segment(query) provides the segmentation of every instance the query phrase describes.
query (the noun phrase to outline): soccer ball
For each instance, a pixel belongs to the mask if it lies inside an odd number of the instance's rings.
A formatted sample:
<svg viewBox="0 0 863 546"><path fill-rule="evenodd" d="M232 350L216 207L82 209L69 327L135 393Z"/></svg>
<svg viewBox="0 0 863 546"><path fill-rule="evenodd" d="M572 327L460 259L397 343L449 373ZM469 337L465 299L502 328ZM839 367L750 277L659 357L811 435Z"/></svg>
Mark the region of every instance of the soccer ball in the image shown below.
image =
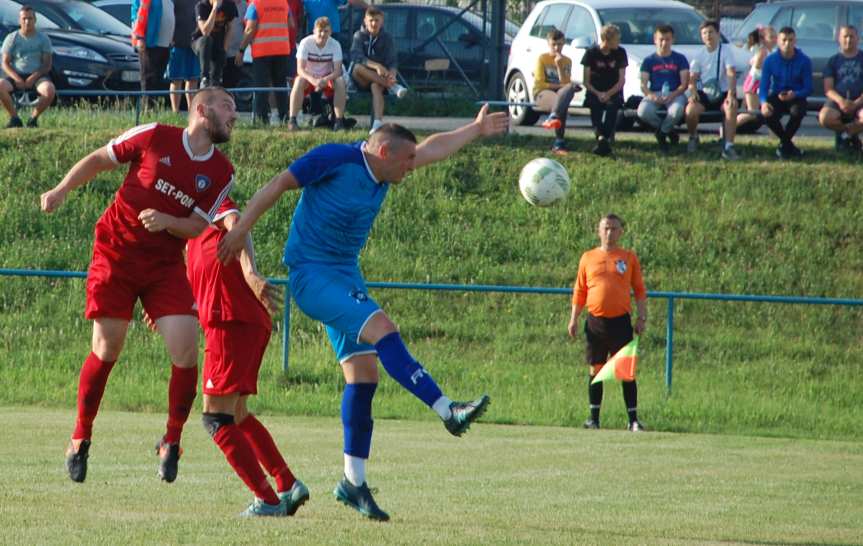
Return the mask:
<svg viewBox="0 0 863 546"><path fill-rule="evenodd" d="M543 207L549 206L565 198L570 190L571 184L569 176L565 168L559 162L546 158L537 158L527 163L521 171L519 179L519 188L522 195L531 205Z"/></svg>

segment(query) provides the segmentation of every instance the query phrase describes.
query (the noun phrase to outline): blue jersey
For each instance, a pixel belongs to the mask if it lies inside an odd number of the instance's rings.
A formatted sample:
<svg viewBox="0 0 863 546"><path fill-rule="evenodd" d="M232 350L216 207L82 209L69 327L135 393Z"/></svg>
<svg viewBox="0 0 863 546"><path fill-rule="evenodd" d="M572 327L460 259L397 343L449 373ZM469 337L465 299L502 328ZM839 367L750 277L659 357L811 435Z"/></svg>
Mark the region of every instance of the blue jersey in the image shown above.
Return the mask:
<svg viewBox="0 0 863 546"><path fill-rule="evenodd" d="M326 144L313 149L292 163L288 169L303 188L301 197L294 212L283 260L288 267L309 263L357 265L359 253L367 241L371 228L389 189L389 184L375 179L365 159L362 149L363 142L348 144Z"/></svg>

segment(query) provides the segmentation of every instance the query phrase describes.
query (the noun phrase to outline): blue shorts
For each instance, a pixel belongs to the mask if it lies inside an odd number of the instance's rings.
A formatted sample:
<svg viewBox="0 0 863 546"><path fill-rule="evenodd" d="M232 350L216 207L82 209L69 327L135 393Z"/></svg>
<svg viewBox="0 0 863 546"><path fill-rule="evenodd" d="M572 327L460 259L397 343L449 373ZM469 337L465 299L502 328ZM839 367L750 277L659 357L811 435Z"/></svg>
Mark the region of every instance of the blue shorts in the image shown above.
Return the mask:
<svg viewBox="0 0 863 546"><path fill-rule="evenodd" d="M170 51L170 55L165 76L167 80L171 81L184 80L199 80L201 72L198 57L191 48L177 47L172 47Z"/></svg>
<svg viewBox="0 0 863 546"><path fill-rule="evenodd" d="M381 310L378 304L368 295L364 280L356 266L321 265L293 266L289 272L289 284L292 296L301 310L311 318L324 324L332 346L340 363L353 356L364 354L376 354L375 348L371 345L360 342L359 336L362 329L371 317Z"/></svg>

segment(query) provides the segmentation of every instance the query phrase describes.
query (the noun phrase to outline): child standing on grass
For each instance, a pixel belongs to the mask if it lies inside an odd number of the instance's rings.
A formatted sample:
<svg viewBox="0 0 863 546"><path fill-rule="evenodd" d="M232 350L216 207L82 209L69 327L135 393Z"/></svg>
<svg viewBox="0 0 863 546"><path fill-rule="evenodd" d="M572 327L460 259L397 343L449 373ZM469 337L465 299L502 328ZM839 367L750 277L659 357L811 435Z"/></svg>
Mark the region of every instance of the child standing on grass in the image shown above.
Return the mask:
<svg viewBox="0 0 863 546"><path fill-rule="evenodd" d="M565 41L564 35L560 30L554 29L547 34L549 52L539 55L534 73L534 97L545 91L553 91L556 95L555 104L552 112L543 123L543 127L555 130L555 138L552 148L552 152L561 155L568 154L564 137L569 105L575 93L581 90L581 86L571 81L572 67L572 60L564 55L562 51Z"/></svg>
<svg viewBox="0 0 863 546"><path fill-rule="evenodd" d="M749 112L756 112L760 110L760 100L758 94L763 63L765 58L775 48L777 37L775 30L770 25L753 30L747 37L747 46L752 55L749 62L750 69L744 81L743 89L746 108ZM738 114L737 123L738 128L743 124L751 123L757 121L757 115L745 112Z"/></svg>

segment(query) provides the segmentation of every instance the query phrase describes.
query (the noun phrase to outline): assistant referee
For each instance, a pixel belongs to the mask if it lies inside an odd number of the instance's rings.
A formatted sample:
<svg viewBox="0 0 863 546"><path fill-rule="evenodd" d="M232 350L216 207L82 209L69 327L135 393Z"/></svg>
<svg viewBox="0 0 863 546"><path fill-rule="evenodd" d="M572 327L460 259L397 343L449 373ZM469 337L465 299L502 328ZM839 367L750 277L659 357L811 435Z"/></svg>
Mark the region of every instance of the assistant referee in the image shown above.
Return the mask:
<svg viewBox="0 0 863 546"><path fill-rule="evenodd" d="M634 293L638 315L634 330L638 335L644 331L647 319L646 293L639 261L634 252L618 247L618 242L624 232L625 222L616 214L606 214L599 222L598 231L600 246L584 253L581 257L573 291L571 316L568 326L569 336L576 337L577 321L583 309L587 307L588 313L584 329L586 337L586 363L590 365L589 390L590 416L583 428L600 429L599 417L603 393L602 383L590 384L590 380L596 375L609 358L633 339L633 327L631 321L631 294ZM627 411L629 423L628 428L634 432L644 430L637 417L637 386L635 381L622 383L623 396Z"/></svg>

